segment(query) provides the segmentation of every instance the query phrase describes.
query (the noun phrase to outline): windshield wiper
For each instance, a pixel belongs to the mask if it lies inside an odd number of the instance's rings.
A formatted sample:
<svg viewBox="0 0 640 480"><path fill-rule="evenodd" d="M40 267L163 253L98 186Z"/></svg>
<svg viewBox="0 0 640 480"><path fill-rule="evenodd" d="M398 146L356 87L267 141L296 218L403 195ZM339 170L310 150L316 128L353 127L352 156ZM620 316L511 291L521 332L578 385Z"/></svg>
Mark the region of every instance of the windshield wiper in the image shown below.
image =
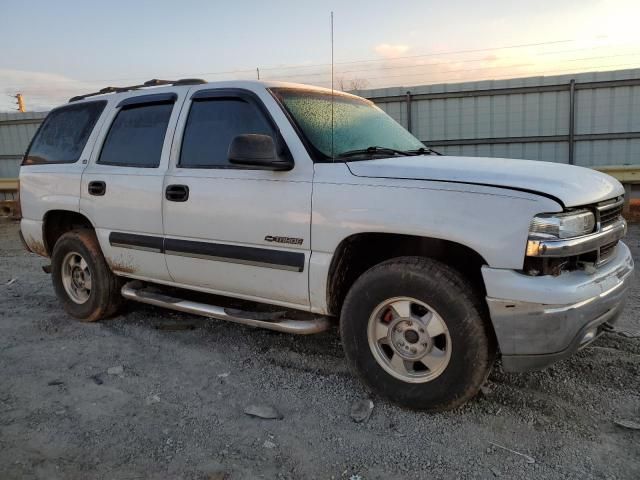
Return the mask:
<svg viewBox="0 0 640 480"><path fill-rule="evenodd" d="M428 147L421 147L421 148L413 150L408 150L403 153L417 155L429 155L433 154L437 155L442 156L443 154L432 149Z"/></svg>
<svg viewBox="0 0 640 480"><path fill-rule="evenodd" d="M339 158L343 158L361 155L388 154L392 154L406 156L411 155L411 153L387 147L371 146L364 149L359 149L347 151L342 153L337 156Z"/></svg>

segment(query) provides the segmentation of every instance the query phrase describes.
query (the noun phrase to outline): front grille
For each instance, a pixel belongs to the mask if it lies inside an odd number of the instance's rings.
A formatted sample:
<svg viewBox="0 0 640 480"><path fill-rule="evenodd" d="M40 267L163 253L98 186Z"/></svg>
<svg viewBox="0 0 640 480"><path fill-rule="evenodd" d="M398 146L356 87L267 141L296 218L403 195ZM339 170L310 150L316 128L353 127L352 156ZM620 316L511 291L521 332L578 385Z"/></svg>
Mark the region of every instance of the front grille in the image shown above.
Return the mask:
<svg viewBox="0 0 640 480"><path fill-rule="evenodd" d="M605 228L616 223L622 218L622 214L624 202L624 197L621 196L616 198L602 202L596 205L595 208L600 231ZM598 249L586 254L580 255L579 261L593 263L597 266L599 266L609 261L615 254L618 241L614 241L600 246Z"/></svg>
<svg viewBox="0 0 640 480"><path fill-rule="evenodd" d="M599 252L599 258L598 263L603 263L607 261L612 257L615 252L616 245L618 244L618 240L604 245L600 247Z"/></svg>
<svg viewBox="0 0 640 480"><path fill-rule="evenodd" d="M622 197L620 198L598 204L597 209L600 218L598 218L601 228L603 228L614 223L619 220L622 214L624 201Z"/></svg>

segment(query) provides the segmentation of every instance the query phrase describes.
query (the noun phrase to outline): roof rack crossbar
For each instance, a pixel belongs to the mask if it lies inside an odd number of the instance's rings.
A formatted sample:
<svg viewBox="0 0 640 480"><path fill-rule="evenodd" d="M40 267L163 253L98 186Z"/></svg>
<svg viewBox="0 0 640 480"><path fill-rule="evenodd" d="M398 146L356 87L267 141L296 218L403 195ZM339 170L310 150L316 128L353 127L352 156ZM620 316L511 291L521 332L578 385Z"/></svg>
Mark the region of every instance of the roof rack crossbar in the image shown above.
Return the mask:
<svg viewBox="0 0 640 480"><path fill-rule="evenodd" d="M99 91L72 97L69 101L70 103L94 96L110 93L118 93L135 90L148 87L172 85L174 86L197 85L206 83L206 81L202 79L192 79L189 78L185 79L171 80L151 79L141 84L124 87L116 87L108 86L101 89Z"/></svg>

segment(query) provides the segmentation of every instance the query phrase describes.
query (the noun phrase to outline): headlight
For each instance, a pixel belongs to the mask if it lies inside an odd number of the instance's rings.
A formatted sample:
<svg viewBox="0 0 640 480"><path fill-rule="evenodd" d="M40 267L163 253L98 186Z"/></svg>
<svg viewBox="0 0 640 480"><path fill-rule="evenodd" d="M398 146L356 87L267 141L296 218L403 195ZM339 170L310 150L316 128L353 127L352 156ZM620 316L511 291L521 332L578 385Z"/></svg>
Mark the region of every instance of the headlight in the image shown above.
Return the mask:
<svg viewBox="0 0 640 480"><path fill-rule="evenodd" d="M552 214L542 214L535 216L531 223L529 239L565 239L585 235L593 232L595 225L595 218L592 212L585 210L578 210L569 212Z"/></svg>

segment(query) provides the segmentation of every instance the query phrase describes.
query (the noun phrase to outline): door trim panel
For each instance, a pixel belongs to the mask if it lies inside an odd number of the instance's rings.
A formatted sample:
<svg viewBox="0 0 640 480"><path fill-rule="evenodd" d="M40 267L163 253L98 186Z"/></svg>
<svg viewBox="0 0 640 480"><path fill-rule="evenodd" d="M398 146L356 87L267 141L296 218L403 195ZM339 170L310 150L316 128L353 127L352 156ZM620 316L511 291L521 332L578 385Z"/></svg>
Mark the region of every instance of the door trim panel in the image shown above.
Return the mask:
<svg viewBox="0 0 640 480"><path fill-rule="evenodd" d="M162 237L156 236L133 234L120 232L111 232L109 235L109 242L112 247L116 247L155 252L158 253L164 253L164 241Z"/></svg>
<svg viewBox="0 0 640 480"><path fill-rule="evenodd" d="M110 232L109 237L110 246L130 249L156 252L171 255L263 267L298 272L303 272L305 264L305 253L225 244L166 238L157 236L133 234L121 232Z"/></svg>
<svg viewBox="0 0 640 480"><path fill-rule="evenodd" d="M301 252L295 252L242 246L165 238L165 254L197 258L210 260L264 267L299 272L303 272L305 263L305 254Z"/></svg>

